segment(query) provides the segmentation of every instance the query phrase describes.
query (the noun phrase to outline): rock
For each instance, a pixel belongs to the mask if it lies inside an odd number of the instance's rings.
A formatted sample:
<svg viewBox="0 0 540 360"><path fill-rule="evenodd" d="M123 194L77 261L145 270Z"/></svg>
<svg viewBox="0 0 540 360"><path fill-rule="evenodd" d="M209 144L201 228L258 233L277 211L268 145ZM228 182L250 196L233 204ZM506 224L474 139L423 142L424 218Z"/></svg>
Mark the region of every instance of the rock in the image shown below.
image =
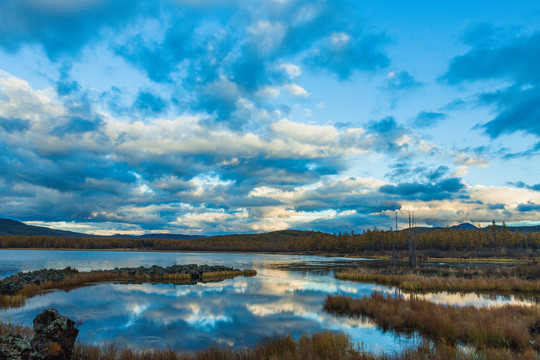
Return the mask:
<svg viewBox="0 0 540 360"><path fill-rule="evenodd" d="M31 359L48 360L64 360L71 359L76 338L79 332L75 327L75 322L71 320L67 317L59 314L54 308L48 308L36 316L33 322L34 335L31 344L35 352L31 355Z"/></svg>
<svg viewBox="0 0 540 360"><path fill-rule="evenodd" d="M25 340L19 335L5 335L0 338L0 360L25 360L29 359L29 357L33 350L29 341Z"/></svg>

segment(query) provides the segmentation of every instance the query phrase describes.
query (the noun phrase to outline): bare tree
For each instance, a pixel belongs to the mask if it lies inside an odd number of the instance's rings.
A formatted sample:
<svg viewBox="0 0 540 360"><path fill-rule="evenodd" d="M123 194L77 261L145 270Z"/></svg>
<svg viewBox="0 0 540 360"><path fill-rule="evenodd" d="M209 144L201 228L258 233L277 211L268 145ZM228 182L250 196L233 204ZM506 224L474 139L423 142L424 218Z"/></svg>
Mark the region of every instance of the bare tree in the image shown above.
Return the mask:
<svg viewBox="0 0 540 360"><path fill-rule="evenodd" d="M393 238L393 252L392 256L394 268L395 271L397 267L398 256L399 256L397 252L396 251L396 246L399 246L396 244L399 244L399 232L398 223L397 210L395 214L396 226L396 230L395 241Z"/></svg>

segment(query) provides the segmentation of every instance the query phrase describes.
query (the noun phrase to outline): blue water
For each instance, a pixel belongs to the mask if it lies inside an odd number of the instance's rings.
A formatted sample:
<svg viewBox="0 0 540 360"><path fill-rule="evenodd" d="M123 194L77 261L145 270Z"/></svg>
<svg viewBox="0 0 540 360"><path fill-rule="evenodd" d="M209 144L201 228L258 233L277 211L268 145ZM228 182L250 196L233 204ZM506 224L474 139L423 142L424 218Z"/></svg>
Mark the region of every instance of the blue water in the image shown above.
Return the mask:
<svg viewBox="0 0 540 360"><path fill-rule="evenodd" d="M366 296L375 290L390 291L389 288L341 281L334 278L331 269L353 267L363 260L287 255L145 252L0 250L0 276L5 277L17 272L46 268L62 268L69 266L82 270L109 269L116 267L185 264L221 264L242 269L255 268L259 274L250 278L239 277L219 282L191 285L147 284L98 284L68 291L56 291L28 299L24 306L0 312L0 317L30 325L36 314L48 307L54 307L63 313L79 321L79 338L88 343L101 344L112 341L133 347L168 347L194 350L214 345L241 347L255 345L261 338L278 333L290 333L294 336L324 330L343 331L370 351L396 351L412 344L414 339L380 331L369 321L334 317L323 311L322 304L327 294L345 294L353 296ZM291 263L296 270L289 270Z"/></svg>
<svg viewBox="0 0 540 360"><path fill-rule="evenodd" d="M83 271L121 267L182 264L218 264L243 269L250 268L258 270L258 276L249 278L239 277L219 282L190 285L101 283L68 291L55 291L28 299L23 307L0 311L0 318L31 325L34 317L45 308L52 307L78 321L79 338L88 343L99 344L115 342L132 347L168 347L195 350L215 345L241 347L255 345L261 338L278 333L290 333L294 336L324 330L343 331L366 350L392 352L413 345L417 339L379 330L371 321L336 317L323 311L322 305L327 295L343 294L355 297L369 296L374 290L395 294L395 288L343 281L333 278L333 269L353 268L365 260L348 258L258 254L80 251L0 250L0 277L5 277L17 272L48 268L62 268L70 266ZM446 294L439 302L460 303L457 295ZM514 300L494 299L504 303ZM474 303L469 294L466 301ZM488 302L479 296L477 301Z"/></svg>

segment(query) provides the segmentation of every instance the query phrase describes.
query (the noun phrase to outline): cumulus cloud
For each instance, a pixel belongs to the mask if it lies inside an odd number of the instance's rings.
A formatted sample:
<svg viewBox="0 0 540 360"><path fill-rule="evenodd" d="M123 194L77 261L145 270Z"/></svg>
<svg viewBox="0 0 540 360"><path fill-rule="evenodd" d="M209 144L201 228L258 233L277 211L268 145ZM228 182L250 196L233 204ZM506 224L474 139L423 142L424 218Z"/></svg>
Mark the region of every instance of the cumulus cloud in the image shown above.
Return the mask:
<svg viewBox="0 0 540 360"><path fill-rule="evenodd" d="M284 85L284 87L287 91L291 95L295 97L308 97L309 93L303 88L297 84L293 83L289 84Z"/></svg>
<svg viewBox="0 0 540 360"><path fill-rule="evenodd" d="M333 85L353 79L357 73L388 73L380 90L399 99L425 86L407 71L388 71L391 62L386 52L389 36L369 29L359 15L357 3L349 0L277 1L167 1L157 2L49 1L24 0L0 5L0 46L7 57L28 50L44 58L54 71L43 75L44 82L31 83L0 70L0 169L1 216L51 223L58 227L142 232L156 230L198 233L252 232L291 228L327 230L387 226L389 213L408 208L417 209L426 224L441 221L481 221L499 216L512 220L532 219L538 211L537 185L520 184L486 189L468 184L464 179L470 167L487 167L494 152L486 147L447 149L419 132L446 119L447 114L410 109L387 117L383 109L374 109L374 121L351 114L346 118L324 118L334 106L313 89L313 76L323 72L333 75ZM538 108L537 33L520 34L485 26L467 32L464 41L471 50L453 60L443 80L452 85L489 80L501 81L497 88L467 99L497 112L492 119L477 126L492 138L520 131L538 137ZM141 78L97 89L86 72L94 66L107 67L103 72L114 74L111 59ZM506 153L506 159L536 155L540 150L537 143L520 152ZM387 173L384 181L373 175ZM298 120L309 115L310 124ZM402 116L411 119L406 127ZM97 58L83 65L91 55ZM490 199L489 191L499 196Z"/></svg>
<svg viewBox="0 0 540 360"><path fill-rule="evenodd" d="M423 201L454 197L464 191L464 184L457 178L446 178L450 170L443 166L432 169L425 167L423 181L387 183L375 179L344 176L352 157L383 153L409 155L425 145L417 136L391 118L370 122L362 128L345 128L328 125L307 124L284 119L271 121L264 132L239 132L209 125L201 117L152 118L127 120L104 111L96 105L88 107L86 117L78 117L76 109L62 102L64 98L52 90L35 90L23 81L4 73L0 85L0 125L1 167L10 170L0 176L0 188L13 190L3 192L3 216L43 221L63 221L67 218L84 223L98 222L131 224L139 230L161 228L197 233L203 230L212 233L243 231L259 231L292 227L320 226L325 230L333 218L343 224L359 220L363 215L376 222L383 212L401 208L403 199ZM397 180L405 170L396 168L392 179ZM42 218L44 210L48 209L46 218Z"/></svg>

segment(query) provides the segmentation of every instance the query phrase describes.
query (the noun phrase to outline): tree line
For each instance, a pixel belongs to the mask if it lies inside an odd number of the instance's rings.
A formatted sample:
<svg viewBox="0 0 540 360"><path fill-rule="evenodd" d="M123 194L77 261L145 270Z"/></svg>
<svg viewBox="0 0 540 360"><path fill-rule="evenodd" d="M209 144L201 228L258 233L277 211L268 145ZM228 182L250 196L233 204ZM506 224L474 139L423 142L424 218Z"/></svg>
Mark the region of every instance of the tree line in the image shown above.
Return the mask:
<svg viewBox="0 0 540 360"><path fill-rule="evenodd" d="M431 231L419 232L414 229L397 232L369 229L360 234L346 232L335 234L311 231L288 230L259 234L242 234L217 236L192 240L107 238L72 238L64 237L8 235L0 236L0 248L27 248L110 249L171 250L182 251L221 251L319 253L348 254L365 254L377 252L391 252L395 246L397 252L408 253L410 239L409 232L413 230L416 249L424 254L433 256L439 253L455 252L468 253L472 252L498 254L508 254L514 252L536 252L540 244L540 232L524 234L510 231L505 227L495 226L485 232L481 229L467 230L449 228Z"/></svg>

